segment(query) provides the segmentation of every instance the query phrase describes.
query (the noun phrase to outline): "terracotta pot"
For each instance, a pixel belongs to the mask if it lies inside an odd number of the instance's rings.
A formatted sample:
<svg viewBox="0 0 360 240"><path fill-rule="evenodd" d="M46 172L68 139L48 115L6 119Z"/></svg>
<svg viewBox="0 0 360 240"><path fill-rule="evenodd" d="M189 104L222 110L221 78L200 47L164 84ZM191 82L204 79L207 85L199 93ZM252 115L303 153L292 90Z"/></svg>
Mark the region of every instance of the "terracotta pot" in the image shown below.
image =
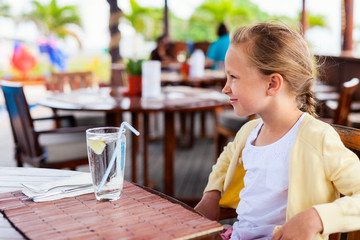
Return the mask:
<svg viewBox="0 0 360 240"><path fill-rule="evenodd" d="M141 96L142 86L142 76L128 75L128 91L127 91L123 94L126 96Z"/></svg>
<svg viewBox="0 0 360 240"><path fill-rule="evenodd" d="M186 77L190 76L189 75L190 65L187 63L182 63L181 66L180 72L181 76Z"/></svg>

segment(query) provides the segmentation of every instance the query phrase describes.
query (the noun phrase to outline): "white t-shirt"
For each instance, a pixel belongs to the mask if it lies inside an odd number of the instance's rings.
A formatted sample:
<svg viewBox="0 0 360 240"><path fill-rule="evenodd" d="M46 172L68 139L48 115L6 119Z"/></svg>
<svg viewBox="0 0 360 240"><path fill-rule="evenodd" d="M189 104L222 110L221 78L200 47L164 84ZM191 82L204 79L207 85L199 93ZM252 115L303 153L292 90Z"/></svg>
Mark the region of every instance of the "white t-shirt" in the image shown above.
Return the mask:
<svg viewBox="0 0 360 240"><path fill-rule="evenodd" d="M295 141L298 129L306 113L302 115L292 128L279 140L271 144L264 146L255 146L252 144L256 139L263 124L262 121L253 129L248 138L242 153L243 165L246 172L244 179L245 186L240 193L240 201L237 208L238 221L234 223L231 239L251 240L256 239L269 240L273 234L274 226L285 224L288 192L288 182L289 180L288 173L290 154L291 149Z"/></svg>

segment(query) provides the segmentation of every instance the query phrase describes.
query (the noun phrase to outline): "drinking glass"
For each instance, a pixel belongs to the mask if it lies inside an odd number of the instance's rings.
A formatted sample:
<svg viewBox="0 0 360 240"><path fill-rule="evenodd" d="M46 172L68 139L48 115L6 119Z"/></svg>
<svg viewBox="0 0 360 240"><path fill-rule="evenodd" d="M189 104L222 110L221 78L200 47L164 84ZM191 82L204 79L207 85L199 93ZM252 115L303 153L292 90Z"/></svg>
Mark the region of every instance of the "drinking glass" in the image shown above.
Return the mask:
<svg viewBox="0 0 360 240"><path fill-rule="evenodd" d="M119 199L121 195L123 186L125 165L125 156L126 142L125 129L120 132L120 128L116 127L101 127L97 128L93 128L86 130L87 148L90 170L96 199L100 201L113 201ZM99 187L111 161L112 157L114 157L114 163L105 181L103 186ZM120 143L119 147L115 146Z"/></svg>

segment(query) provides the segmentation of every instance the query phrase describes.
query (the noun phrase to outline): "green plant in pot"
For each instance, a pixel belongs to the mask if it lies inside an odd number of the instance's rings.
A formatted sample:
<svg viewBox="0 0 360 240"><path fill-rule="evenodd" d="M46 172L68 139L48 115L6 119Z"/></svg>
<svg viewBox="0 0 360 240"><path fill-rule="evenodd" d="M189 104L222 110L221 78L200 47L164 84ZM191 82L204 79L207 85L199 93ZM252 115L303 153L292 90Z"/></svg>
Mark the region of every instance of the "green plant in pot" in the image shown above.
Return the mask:
<svg viewBox="0 0 360 240"><path fill-rule="evenodd" d="M143 60L141 59L137 60L129 59L126 63L126 69L128 81L128 91L123 94L126 96L141 96L142 84L142 64Z"/></svg>

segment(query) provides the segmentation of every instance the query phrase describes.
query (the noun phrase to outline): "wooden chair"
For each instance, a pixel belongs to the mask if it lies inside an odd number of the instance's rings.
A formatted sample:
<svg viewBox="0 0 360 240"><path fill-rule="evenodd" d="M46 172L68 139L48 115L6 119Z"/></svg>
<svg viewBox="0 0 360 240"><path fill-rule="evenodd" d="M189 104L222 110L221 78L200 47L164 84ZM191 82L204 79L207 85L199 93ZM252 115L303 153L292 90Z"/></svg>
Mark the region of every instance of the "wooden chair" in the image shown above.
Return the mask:
<svg viewBox="0 0 360 240"><path fill-rule="evenodd" d="M332 125L340 136L341 139L345 146L357 154L358 157L360 157L360 129L358 129L346 126L333 124ZM342 239L353 240L359 240L360 238L360 230L352 232L346 233L345 232L343 237L341 233L331 234L329 240L338 240ZM347 234L347 239L346 237Z"/></svg>
<svg viewBox="0 0 360 240"><path fill-rule="evenodd" d="M83 71L79 72L70 72L58 73L52 72L51 74L51 78L47 85L47 89L54 92L56 91L61 92L67 92L78 89L83 88L91 88L98 87L96 82L93 79L93 73L90 71Z"/></svg>
<svg viewBox="0 0 360 240"><path fill-rule="evenodd" d="M72 91L86 88L90 89L92 88L96 89L100 86L93 79L93 73L90 71L83 71L79 72L52 73L51 78L47 85L47 90L53 92L64 92L68 93ZM54 115L59 116L73 114L75 118L77 126L84 125L105 125L106 121L105 114L100 112L72 112L61 110L54 111Z"/></svg>
<svg viewBox="0 0 360 240"><path fill-rule="evenodd" d="M188 48L186 42L182 41L174 41L169 43L168 53L172 58L177 59L178 54L182 52L187 52L188 50Z"/></svg>
<svg viewBox="0 0 360 240"><path fill-rule="evenodd" d="M195 42L194 45L193 49L201 49L204 53L206 57L207 51L208 49L211 43L212 42L205 41L201 41L203 42Z"/></svg>
<svg viewBox="0 0 360 240"><path fill-rule="evenodd" d="M355 93L359 85L359 80L358 78L354 78L349 81L345 82L344 82L342 87L340 91L340 95L337 104L334 104L334 102L329 100L325 103L327 107L331 110L332 109L334 109L334 114L332 119L320 118L322 120L326 122L341 125L349 125L348 121L348 117L350 112L352 100Z"/></svg>
<svg viewBox="0 0 360 240"><path fill-rule="evenodd" d="M26 163L36 167L59 168L67 168L74 169L80 165L88 164L86 141L85 132L86 128L81 127L67 127L54 129L43 131L36 131L34 127L34 122L42 120L66 120L70 119L70 123L74 122L73 117L65 116L58 116L45 118L33 119L31 116L28 104L25 97L22 84L5 81L3 79L0 83L4 96L10 120L15 146L15 157L17 161L17 166L22 166Z"/></svg>
<svg viewBox="0 0 360 240"><path fill-rule="evenodd" d="M340 125L332 124L332 125L339 135L344 145L355 153L360 157L360 129L356 129L351 127ZM359 240L360 238L360 230L356 231L347 233L335 233L330 235L329 240ZM236 218L237 216L235 209L229 208L221 208L220 215L220 220L222 220L232 218Z"/></svg>

